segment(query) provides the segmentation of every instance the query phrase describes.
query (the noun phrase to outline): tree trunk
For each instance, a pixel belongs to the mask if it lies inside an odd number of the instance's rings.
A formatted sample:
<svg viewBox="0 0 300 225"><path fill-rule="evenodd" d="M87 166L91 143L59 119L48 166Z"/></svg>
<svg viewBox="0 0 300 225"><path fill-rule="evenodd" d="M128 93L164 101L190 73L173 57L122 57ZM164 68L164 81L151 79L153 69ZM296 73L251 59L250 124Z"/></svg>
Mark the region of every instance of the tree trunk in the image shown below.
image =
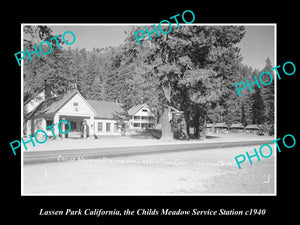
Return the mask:
<svg viewBox="0 0 300 225"><path fill-rule="evenodd" d="M170 110L167 106L166 108L165 106L164 111L161 117L162 134L160 140L170 140L174 139L171 124L169 120L169 110Z"/></svg>
<svg viewBox="0 0 300 225"><path fill-rule="evenodd" d="M184 118L186 126L186 137L188 141L190 138L190 123L189 119L190 117L190 113L187 111L185 111L184 116Z"/></svg>
<svg viewBox="0 0 300 225"><path fill-rule="evenodd" d="M204 120L202 132L203 133L202 137L203 135L203 139L206 139L206 127L207 123L206 119L206 115L204 115Z"/></svg>
<svg viewBox="0 0 300 225"><path fill-rule="evenodd" d="M170 108L166 106L164 106L164 110L162 115L161 118L162 134L161 139L168 140L174 139L172 127L170 121L171 123L171 118ZM167 84L162 86L162 89L168 104L169 105L171 101L171 85L169 81Z"/></svg>
<svg viewBox="0 0 300 225"><path fill-rule="evenodd" d="M199 139L200 135L200 125L199 127L200 123L199 125L200 117L200 113L196 112L198 113L194 116L193 121L193 123L195 131L195 138L198 139Z"/></svg>
<svg viewBox="0 0 300 225"><path fill-rule="evenodd" d="M171 124L171 120L170 115L171 117L170 108L166 106L164 106L164 110L162 115L161 118L162 133L161 140L170 140L174 139L172 126ZM163 91L166 101L167 105L170 106L171 102L171 84L169 79L167 82L163 83L161 87ZM164 44L162 48L161 55L162 58L164 63L168 63L169 54L166 48L166 43L168 36L169 35L164 35ZM167 76L167 74L164 75Z"/></svg>

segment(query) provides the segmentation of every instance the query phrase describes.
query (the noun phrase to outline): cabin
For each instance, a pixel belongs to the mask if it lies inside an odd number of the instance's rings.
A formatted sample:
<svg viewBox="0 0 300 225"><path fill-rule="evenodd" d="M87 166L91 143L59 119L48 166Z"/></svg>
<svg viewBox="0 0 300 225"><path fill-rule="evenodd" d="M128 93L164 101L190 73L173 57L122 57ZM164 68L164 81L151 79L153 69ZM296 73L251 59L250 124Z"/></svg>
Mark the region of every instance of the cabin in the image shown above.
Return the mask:
<svg viewBox="0 0 300 225"><path fill-rule="evenodd" d="M214 124L212 123L208 123L210 124L206 124L206 128L207 132L212 132L210 133L214 132Z"/></svg>
<svg viewBox="0 0 300 225"><path fill-rule="evenodd" d="M230 127L230 133L244 133L245 127L240 123L234 123L236 124L232 124Z"/></svg>
<svg viewBox="0 0 300 225"><path fill-rule="evenodd" d="M229 128L226 123L216 123L214 127L214 132L217 133L226 133L227 135Z"/></svg>
<svg viewBox="0 0 300 225"><path fill-rule="evenodd" d="M246 131L246 133L251 134L258 134L260 128L259 127L257 124L249 124L251 125L247 125L245 129Z"/></svg>

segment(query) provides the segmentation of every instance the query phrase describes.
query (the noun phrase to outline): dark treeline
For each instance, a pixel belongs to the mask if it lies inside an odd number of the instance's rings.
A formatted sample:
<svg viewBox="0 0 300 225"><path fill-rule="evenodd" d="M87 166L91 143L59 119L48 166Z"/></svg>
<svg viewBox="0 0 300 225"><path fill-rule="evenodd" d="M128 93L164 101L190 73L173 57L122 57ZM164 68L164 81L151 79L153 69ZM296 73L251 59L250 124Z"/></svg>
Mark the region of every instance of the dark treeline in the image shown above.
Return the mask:
<svg viewBox="0 0 300 225"><path fill-rule="evenodd" d="M24 31L24 48L32 49L33 45L37 46L41 41L46 40L52 43L53 49L50 55L32 55L33 61L24 58L24 102L43 84L45 79L58 94L63 94L69 85L77 81L77 88L86 99L113 101L121 102L126 110L137 104L146 103L152 107L157 115L162 125L162 138L172 138L172 124L169 119L169 105L183 112L183 119L186 125L187 136L192 126L196 132L196 137L200 136L204 123L225 122L229 125L234 123L253 124L262 124L266 127L270 127L274 122L274 85L264 86L260 89L256 88L253 92L243 91L242 97L238 96L234 84L246 79L253 80L254 74L258 77L260 73L273 67L267 57L265 67L261 72L241 63L242 58L236 45L244 36L246 29L242 26L186 26L159 37L155 37L151 40L144 38L139 46L134 37L133 32L144 28L138 27L132 27L128 29L126 38L123 44L117 47L95 48L91 51L67 48L59 38L62 49L58 49L54 40L50 40L54 35L48 26L25 26Z"/></svg>

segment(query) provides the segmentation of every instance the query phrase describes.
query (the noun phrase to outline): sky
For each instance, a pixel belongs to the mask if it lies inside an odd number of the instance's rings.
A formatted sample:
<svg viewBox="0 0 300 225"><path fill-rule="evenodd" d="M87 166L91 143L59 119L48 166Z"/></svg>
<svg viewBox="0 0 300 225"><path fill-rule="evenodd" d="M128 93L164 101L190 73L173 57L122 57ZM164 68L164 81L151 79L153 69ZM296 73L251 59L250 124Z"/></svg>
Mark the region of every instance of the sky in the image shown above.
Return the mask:
<svg viewBox="0 0 300 225"><path fill-rule="evenodd" d="M62 34L66 31L71 31L76 35L76 40L73 45L68 45L73 48L85 48L89 51L93 50L93 47L98 48L106 47L111 46L115 47L123 43L126 36L127 35L123 32L130 27L128 26L117 26L115 25L111 26L107 25L99 26L92 26L94 25L89 26L85 26L49 26L53 29L53 34Z"/></svg>
<svg viewBox="0 0 300 225"><path fill-rule="evenodd" d="M252 66L253 69L257 68L257 69L261 70L265 67L267 57L269 57L273 66L275 67L274 63L275 61L274 56L274 52L275 48L274 45L275 39L274 30L274 26L246 26L246 33L243 39L237 45L241 50L240 52L243 57L243 63L247 65Z"/></svg>
<svg viewBox="0 0 300 225"><path fill-rule="evenodd" d="M72 48L85 48L89 51L93 49L93 47L98 48L109 46L117 46L123 43L126 36L127 35L123 32L129 28L129 26L122 25L107 24L98 26L92 25L69 25L49 26L53 29L53 34L62 34L66 31L71 31L75 34L76 40L73 45L68 45ZM257 24L253 25L245 25L246 29L246 33L244 37L241 42L236 45L242 50L240 52L243 58L243 63L255 69L263 70L267 57L269 57L273 66L275 67L274 51L275 49L274 44L275 40L274 29L275 29L273 25L262 25ZM66 35L66 39L68 42L68 37L70 37L70 41L72 41L70 34Z"/></svg>

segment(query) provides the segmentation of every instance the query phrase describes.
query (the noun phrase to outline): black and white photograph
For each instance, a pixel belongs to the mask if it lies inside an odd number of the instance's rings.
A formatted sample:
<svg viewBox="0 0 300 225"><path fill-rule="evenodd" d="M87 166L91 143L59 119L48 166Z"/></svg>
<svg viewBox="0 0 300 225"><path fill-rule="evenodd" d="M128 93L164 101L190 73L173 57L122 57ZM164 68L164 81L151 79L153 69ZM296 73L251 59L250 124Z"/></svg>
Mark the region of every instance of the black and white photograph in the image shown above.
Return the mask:
<svg viewBox="0 0 300 225"><path fill-rule="evenodd" d="M284 218L292 221L297 218L299 207L293 203L298 193L297 176L299 160L297 149L297 79L298 53L296 20L298 16L296 3L236 2L201 1L190 4L142 2L137 3L121 2L87 2L19 2L6 6L2 14L2 103L2 169L3 219L13 221L18 218L33 223L131 224L135 221L152 223L219 224L242 224L246 222L258 224L268 224Z"/></svg>
<svg viewBox="0 0 300 225"><path fill-rule="evenodd" d="M55 23L21 23L22 48L15 55L16 63L21 66L21 125L22 140L10 144L13 154L21 154L21 196L199 196L277 196L277 162L278 152L276 144L276 85L285 74L291 75L296 66L291 62L281 62L281 67L276 69L277 27L275 23L233 23L213 24L191 23L193 13L186 11L184 21L140 24L136 23L126 24L102 23L97 24ZM284 146L291 147L294 136L284 136Z"/></svg>

